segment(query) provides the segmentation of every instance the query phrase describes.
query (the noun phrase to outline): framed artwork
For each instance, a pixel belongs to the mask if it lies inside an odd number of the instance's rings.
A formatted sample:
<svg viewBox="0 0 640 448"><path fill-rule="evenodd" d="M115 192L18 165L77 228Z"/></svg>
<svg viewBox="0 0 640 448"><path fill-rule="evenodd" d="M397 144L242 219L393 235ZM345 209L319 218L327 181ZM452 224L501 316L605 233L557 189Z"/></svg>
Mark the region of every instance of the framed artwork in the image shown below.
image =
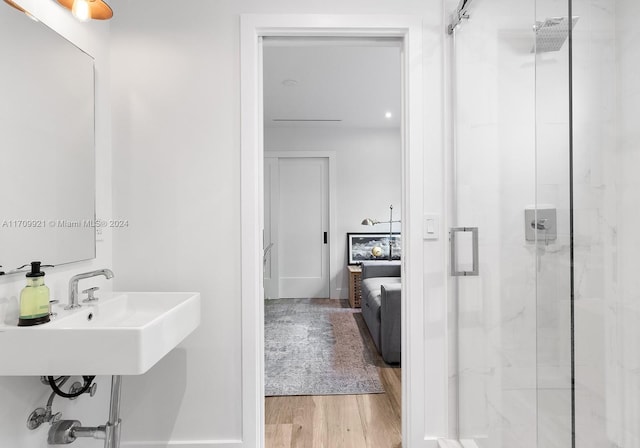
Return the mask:
<svg viewBox="0 0 640 448"><path fill-rule="evenodd" d="M348 263L350 265L360 264L364 261L385 261L389 260L389 233L347 233ZM401 241L401 237L399 233L393 233L391 237L391 248L392 260L400 260L402 250Z"/></svg>

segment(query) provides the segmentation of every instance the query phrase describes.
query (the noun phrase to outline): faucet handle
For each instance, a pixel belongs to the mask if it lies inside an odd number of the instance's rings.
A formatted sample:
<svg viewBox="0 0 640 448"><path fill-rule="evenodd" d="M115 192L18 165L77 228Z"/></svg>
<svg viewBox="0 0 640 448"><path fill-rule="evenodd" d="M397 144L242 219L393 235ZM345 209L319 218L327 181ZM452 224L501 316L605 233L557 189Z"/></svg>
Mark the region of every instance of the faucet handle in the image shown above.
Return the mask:
<svg viewBox="0 0 640 448"><path fill-rule="evenodd" d="M87 298L83 300L83 303L92 302L99 300L100 299L94 296L95 291L99 290L101 288L97 287L92 287L82 291L82 293L86 293L87 294Z"/></svg>

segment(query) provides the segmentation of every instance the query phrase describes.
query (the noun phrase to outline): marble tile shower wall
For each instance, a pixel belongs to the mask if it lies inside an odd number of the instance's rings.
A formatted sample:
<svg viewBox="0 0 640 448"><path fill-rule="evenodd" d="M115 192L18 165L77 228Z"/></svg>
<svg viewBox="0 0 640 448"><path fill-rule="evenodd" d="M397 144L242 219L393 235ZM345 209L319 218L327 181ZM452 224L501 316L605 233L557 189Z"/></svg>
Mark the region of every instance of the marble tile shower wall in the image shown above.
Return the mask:
<svg viewBox="0 0 640 448"><path fill-rule="evenodd" d="M640 112L640 88L637 82L640 60L638 21L640 17L640 3L635 0L574 0L575 14L591 18L590 26L576 33L574 64L581 68L582 77L576 77L576 101L583 100L575 109L580 110L582 119L576 122L576 150L580 152L576 201L576 253L579 257L576 298L576 404L577 446L581 448L623 448L640 446L640 279L638 258L640 215L637 210L640 202L640 144L637 117Z"/></svg>
<svg viewBox="0 0 640 448"><path fill-rule="evenodd" d="M638 252L640 245L640 214L637 209L640 202L640 128L637 121L640 114L640 85L637 80L640 69L640 2L633 0L616 0L616 25L618 101L618 152L619 162L616 179L617 205L617 245L612 245L617 251L617 260L611 271L618 274L617 283L613 285L615 301L607 301L604 311L607 370L605 374L605 390L607 417L607 433L616 446L626 448L640 445L640 282Z"/></svg>
<svg viewBox="0 0 640 448"><path fill-rule="evenodd" d="M617 224L616 208L616 128L615 9L615 2L608 0L573 0L574 13L580 20L574 31L574 170L575 174L574 193L575 251L575 294L576 404L576 445L582 448L615 447L614 442L607 437L603 418L607 413L605 409L605 372L607 363L605 310L607 302L615 297L615 284L611 275Z"/></svg>

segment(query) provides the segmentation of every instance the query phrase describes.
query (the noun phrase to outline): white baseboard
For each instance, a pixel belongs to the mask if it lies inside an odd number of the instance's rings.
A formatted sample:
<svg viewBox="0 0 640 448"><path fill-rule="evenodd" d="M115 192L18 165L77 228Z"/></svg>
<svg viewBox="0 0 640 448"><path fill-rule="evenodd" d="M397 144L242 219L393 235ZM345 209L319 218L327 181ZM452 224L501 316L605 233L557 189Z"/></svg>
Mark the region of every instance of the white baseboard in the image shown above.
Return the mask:
<svg viewBox="0 0 640 448"><path fill-rule="evenodd" d="M478 448L477 444L472 440L451 440L439 439L438 444L439 448Z"/></svg>
<svg viewBox="0 0 640 448"><path fill-rule="evenodd" d="M135 448L244 448L242 440L213 440L211 441L133 441L121 441L121 447L124 448L128 447Z"/></svg>
<svg viewBox="0 0 640 448"><path fill-rule="evenodd" d="M439 439L438 444L439 448L478 448L478 444L472 440L451 440Z"/></svg>
<svg viewBox="0 0 640 448"><path fill-rule="evenodd" d="M449 440L442 439L438 440L438 447L441 448L462 448L462 445L456 440Z"/></svg>

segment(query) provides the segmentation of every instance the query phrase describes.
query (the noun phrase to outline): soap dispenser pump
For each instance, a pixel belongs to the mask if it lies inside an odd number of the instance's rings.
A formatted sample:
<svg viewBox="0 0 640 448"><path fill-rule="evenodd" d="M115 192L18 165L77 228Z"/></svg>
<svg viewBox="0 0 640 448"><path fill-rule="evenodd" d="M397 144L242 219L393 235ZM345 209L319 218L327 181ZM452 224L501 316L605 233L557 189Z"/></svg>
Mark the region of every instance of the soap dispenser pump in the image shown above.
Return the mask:
<svg viewBox="0 0 640 448"><path fill-rule="evenodd" d="M18 326L31 326L46 323L50 321L50 293L49 289L44 283L44 279L45 273L40 270L41 262L35 261L31 263L31 271L26 274L27 284L22 290L20 296L20 313Z"/></svg>

